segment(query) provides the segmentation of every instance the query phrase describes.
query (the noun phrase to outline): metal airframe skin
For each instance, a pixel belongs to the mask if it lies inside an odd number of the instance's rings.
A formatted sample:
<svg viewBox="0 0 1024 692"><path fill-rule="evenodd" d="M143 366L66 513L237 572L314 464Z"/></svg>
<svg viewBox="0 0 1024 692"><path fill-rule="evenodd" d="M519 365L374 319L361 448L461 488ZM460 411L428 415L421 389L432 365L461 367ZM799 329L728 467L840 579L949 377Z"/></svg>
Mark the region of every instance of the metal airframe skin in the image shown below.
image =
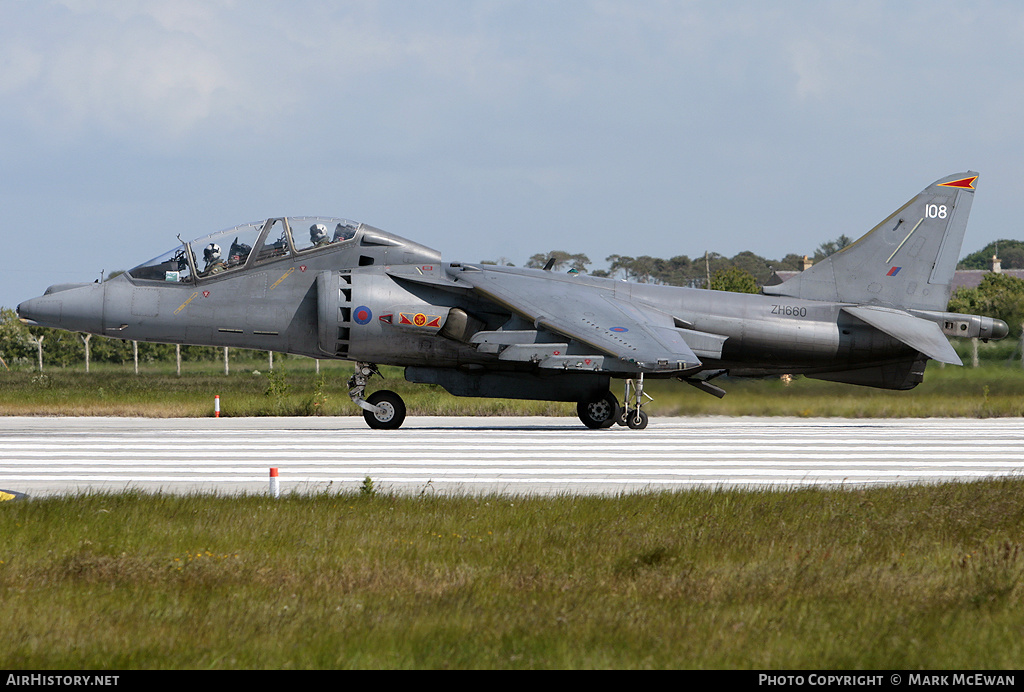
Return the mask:
<svg viewBox="0 0 1024 692"><path fill-rule="evenodd" d="M405 416L402 400L387 390L364 398L366 382L380 364L402 366L409 381L438 384L455 395L576 401L581 420L590 427L646 427L644 378L675 378L722 397L713 377L793 374L890 389L910 389L921 381L928 358L961 365L946 336L1002 338L1008 330L998 319L944 312L978 176L968 171L938 180L853 244L787 282L765 287L762 296L634 283L573 273L443 262L438 251L365 224L328 217L287 217L246 224L192 241L103 283L51 286L43 296L23 302L17 312L28 323L133 340L259 349L357 362L349 392L372 427L398 428ZM609 390L612 379L624 381L624 408Z"/></svg>

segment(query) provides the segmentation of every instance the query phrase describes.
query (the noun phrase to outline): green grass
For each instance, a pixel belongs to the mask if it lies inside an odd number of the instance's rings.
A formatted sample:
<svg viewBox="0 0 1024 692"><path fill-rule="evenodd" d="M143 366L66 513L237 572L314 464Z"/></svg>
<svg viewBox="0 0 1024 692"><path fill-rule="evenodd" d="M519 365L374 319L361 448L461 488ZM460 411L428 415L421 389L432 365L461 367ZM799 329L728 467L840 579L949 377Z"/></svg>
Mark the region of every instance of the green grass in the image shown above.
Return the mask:
<svg viewBox="0 0 1024 692"><path fill-rule="evenodd" d="M272 668L466 668L1017 669L1024 658L1024 480L862 490L732 491L702 490L607 497L409 497L362 493L281 498L95 494L0 504L0 605L4 614L0 667L9 669Z"/></svg>
<svg viewBox="0 0 1024 692"><path fill-rule="evenodd" d="M178 377L172 366L156 364L143 365L138 376L130 366L98 366L88 375L80 368L47 368L42 374L29 370L0 371L0 415L107 415L161 417L212 417L214 395L220 395L223 416L311 415L359 415L359 409L349 400L346 383L352 364L340 362L321 362L322 380L315 374L313 361L302 358L277 359L273 376L268 373L265 360L233 364L227 377L220 363L188 363ZM929 365L924 382L912 391L888 391L797 377L787 385L778 378L747 380L721 378L716 380L729 394L720 400L674 380L647 380L647 391L655 397L647 410L652 415L753 415L872 417L983 417L1024 415L1024 371L1016 362L988 363L978 368ZM380 388L394 389L405 398L410 415L575 415L574 404L512 400L460 398L448 395L440 387L407 383L400 368L381 368L386 379L372 378L368 392ZM612 380L613 392L621 398L621 381Z"/></svg>

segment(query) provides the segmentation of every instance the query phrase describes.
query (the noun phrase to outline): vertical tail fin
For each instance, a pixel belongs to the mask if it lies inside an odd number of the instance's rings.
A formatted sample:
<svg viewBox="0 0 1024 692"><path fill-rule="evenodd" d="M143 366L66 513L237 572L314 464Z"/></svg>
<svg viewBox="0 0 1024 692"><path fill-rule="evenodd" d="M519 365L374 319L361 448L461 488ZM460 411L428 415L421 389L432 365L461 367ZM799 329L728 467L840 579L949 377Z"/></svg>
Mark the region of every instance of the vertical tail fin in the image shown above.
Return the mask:
<svg viewBox="0 0 1024 692"><path fill-rule="evenodd" d="M764 287L764 294L806 299L879 305L896 308L945 310L950 296L952 281L968 220L978 173L964 172L938 180L897 210L860 239L782 284Z"/></svg>

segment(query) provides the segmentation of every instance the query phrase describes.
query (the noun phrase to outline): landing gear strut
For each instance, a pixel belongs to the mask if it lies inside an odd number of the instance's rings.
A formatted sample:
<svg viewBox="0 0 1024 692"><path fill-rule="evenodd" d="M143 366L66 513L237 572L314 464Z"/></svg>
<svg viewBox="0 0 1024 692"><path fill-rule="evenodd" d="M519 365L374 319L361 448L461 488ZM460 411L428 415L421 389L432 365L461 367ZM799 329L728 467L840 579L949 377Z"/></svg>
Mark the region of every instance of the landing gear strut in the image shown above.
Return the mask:
<svg viewBox="0 0 1024 692"><path fill-rule="evenodd" d="M648 401L653 399L643 391L644 381L643 373L640 373L638 379L627 379L625 383L624 406L616 421L620 425L629 427L633 429L643 429L647 427L648 415L642 411L645 396Z"/></svg>
<svg viewBox="0 0 1024 692"><path fill-rule="evenodd" d="M398 429L404 421L406 414L406 408L404 402L398 394L389 390L380 390L373 393L367 399L363 396L367 382L374 374L381 376L376 365L362 362L356 362L354 372L348 383L350 397L363 411L364 419L371 428L378 429Z"/></svg>

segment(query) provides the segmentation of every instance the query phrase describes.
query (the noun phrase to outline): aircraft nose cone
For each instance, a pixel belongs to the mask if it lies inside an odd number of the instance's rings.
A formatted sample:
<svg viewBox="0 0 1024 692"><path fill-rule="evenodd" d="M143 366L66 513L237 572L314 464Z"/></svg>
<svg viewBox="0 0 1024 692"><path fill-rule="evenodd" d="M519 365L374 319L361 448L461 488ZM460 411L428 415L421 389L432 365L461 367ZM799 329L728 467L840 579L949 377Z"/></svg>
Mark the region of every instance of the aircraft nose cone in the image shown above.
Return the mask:
<svg viewBox="0 0 1024 692"><path fill-rule="evenodd" d="M103 299L102 284L90 284L84 286L58 291L24 301L17 306L17 313L20 319L29 324L75 331L102 333Z"/></svg>
<svg viewBox="0 0 1024 692"><path fill-rule="evenodd" d="M55 326L60 320L62 312L62 301L51 299L44 296L27 300L19 304L16 309L17 314L21 321L34 325L47 326Z"/></svg>
<svg viewBox="0 0 1024 692"><path fill-rule="evenodd" d="M992 332L992 338L997 340L1005 337L1009 334L1008 326L1003 320L993 319Z"/></svg>

